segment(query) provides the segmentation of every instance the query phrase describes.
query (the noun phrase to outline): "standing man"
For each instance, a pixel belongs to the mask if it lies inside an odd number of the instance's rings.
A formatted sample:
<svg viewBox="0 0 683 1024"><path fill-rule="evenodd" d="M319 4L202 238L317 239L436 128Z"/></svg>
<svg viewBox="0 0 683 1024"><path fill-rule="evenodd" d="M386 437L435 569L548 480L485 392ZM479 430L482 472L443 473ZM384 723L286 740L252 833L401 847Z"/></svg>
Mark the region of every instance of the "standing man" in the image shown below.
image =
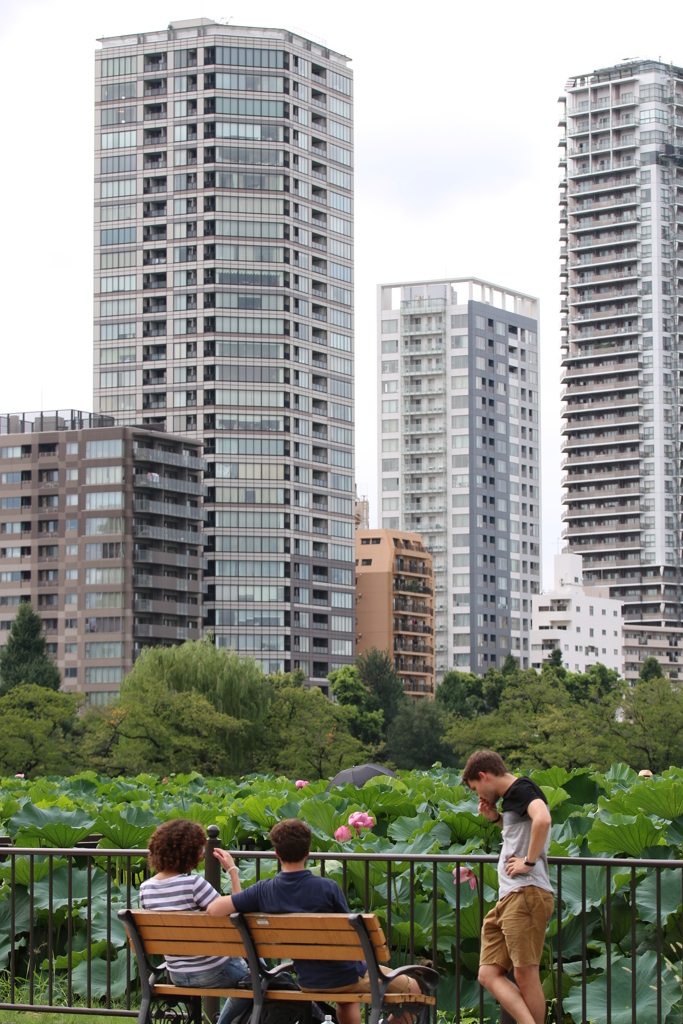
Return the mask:
<svg viewBox="0 0 683 1024"><path fill-rule="evenodd" d="M547 855L550 839L551 818L546 798L539 786L526 777L518 778L509 773L500 755L486 750L473 753L464 768L462 779L479 797L479 812L502 829L503 843L498 864L499 886L499 901L484 920L481 938L479 981L519 1024L543 1024L546 1012L545 1000L540 981L539 969L547 925L554 911L554 897L548 870ZM513 966L517 987L505 976ZM502 814L496 805L502 797Z"/></svg>

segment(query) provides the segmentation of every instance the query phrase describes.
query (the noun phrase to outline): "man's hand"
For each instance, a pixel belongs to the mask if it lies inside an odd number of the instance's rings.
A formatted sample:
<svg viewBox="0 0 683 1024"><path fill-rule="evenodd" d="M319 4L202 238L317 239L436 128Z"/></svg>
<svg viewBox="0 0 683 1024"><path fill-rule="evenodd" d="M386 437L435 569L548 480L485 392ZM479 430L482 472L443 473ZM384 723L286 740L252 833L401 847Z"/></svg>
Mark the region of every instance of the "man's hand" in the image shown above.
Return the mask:
<svg viewBox="0 0 683 1024"><path fill-rule="evenodd" d="M479 799L478 809L479 813L486 817L490 822L496 822L500 816L496 806L480 796Z"/></svg>
<svg viewBox="0 0 683 1024"><path fill-rule="evenodd" d="M526 875L531 871L533 865L525 864L524 858L518 857L510 857L506 865L505 870L506 873L511 879L518 875Z"/></svg>
<svg viewBox="0 0 683 1024"><path fill-rule="evenodd" d="M218 860L225 871L228 871L236 866L233 858L229 852L220 848L213 849L213 856Z"/></svg>

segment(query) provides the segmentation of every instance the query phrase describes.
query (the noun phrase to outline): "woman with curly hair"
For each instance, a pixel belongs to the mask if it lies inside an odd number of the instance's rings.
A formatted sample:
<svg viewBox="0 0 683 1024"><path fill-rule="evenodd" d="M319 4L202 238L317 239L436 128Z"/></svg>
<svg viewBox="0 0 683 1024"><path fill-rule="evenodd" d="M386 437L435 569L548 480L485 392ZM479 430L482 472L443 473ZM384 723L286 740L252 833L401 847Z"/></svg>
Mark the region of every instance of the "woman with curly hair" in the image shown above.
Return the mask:
<svg viewBox="0 0 683 1024"><path fill-rule="evenodd" d="M176 818L166 822L156 829L149 842L149 864L155 871L154 876L141 884L139 896L141 908L160 911L204 911L221 895L200 874L192 874L204 856L206 837L203 827L199 823ZM219 956L165 956L171 980L176 986L206 988L234 987L249 971L244 958ZM230 876L232 893L239 893L241 889L238 870L231 855L226 851L220 851L219 860ZM218 1024L226 1024L251 1003L247 1000L230 1000L225 1004Z"/></svg>

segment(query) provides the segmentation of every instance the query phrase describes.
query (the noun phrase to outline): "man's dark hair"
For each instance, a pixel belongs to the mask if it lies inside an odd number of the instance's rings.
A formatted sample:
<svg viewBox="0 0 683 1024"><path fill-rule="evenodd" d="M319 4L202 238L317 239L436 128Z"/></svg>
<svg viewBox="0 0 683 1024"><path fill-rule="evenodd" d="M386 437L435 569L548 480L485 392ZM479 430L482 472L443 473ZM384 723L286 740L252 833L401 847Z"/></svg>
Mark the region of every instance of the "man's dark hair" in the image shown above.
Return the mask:
<svg viewBox="0 0 683 1024"><path fill-rule="evenodd" d="M270 838L276 853L281 861L288 863L296 863L305 859L310 852L311 836L311 829L305 822L299 819L287 819L276 824L270 831Z"/></svg>
<svg viewBox="0 0 683 1024"><path fill-rule="evenodd" d="M462 780L462 785L469 785L471 781L478 781L480 772L485 772L497 776L502 776L507 774L508 770L502 758L496 752L488 750L474 752L469 758L463 771Z"/></svg>
<svg viewBox="0 0 683 1024"><path fill-rule="evenodd" d="M181 874L186 874L193 870L203 858L206 841L206 835L200 823L181 819L174 819L164 823L157 828L151 837L148 845L149 851L148 864L157 871L175 871Z"/></svg>

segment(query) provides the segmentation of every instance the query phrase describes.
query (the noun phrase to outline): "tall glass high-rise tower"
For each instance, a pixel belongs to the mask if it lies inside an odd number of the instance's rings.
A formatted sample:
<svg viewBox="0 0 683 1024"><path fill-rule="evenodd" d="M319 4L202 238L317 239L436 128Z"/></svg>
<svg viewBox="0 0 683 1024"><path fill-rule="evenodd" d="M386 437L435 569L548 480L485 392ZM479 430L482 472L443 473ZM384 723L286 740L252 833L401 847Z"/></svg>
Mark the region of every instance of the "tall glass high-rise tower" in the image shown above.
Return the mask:
<svg viewBox="0 0 683 1024"><path fill-rule="evenodd" d="M641 654L655 654L674 664L683 608L681 585L681 475L678 452L682 418L678 352L683 339L683 160L683 68L642 59L612 66L568 79L560 124L567 127L560 163L564 171L560 192L564 454L565 550L583 555L584 582L608 587L610 595L624 601L627 677L637 677ZM629 639L641 648L629 649Z"/></svg>
<svg viewBox="0 0 683 1024"><path fill-rule="evenodd" d="M154 425L202 440L208 471L205 626L214 632L219 645L254 655L268 672L300 667L313 678L351 661L354 653L353 286L353 85L347 57L287 31L221 25L204 19L172 23L162 31L101 39L95 59L95 254L94 407L121 422Z"/></svg>

